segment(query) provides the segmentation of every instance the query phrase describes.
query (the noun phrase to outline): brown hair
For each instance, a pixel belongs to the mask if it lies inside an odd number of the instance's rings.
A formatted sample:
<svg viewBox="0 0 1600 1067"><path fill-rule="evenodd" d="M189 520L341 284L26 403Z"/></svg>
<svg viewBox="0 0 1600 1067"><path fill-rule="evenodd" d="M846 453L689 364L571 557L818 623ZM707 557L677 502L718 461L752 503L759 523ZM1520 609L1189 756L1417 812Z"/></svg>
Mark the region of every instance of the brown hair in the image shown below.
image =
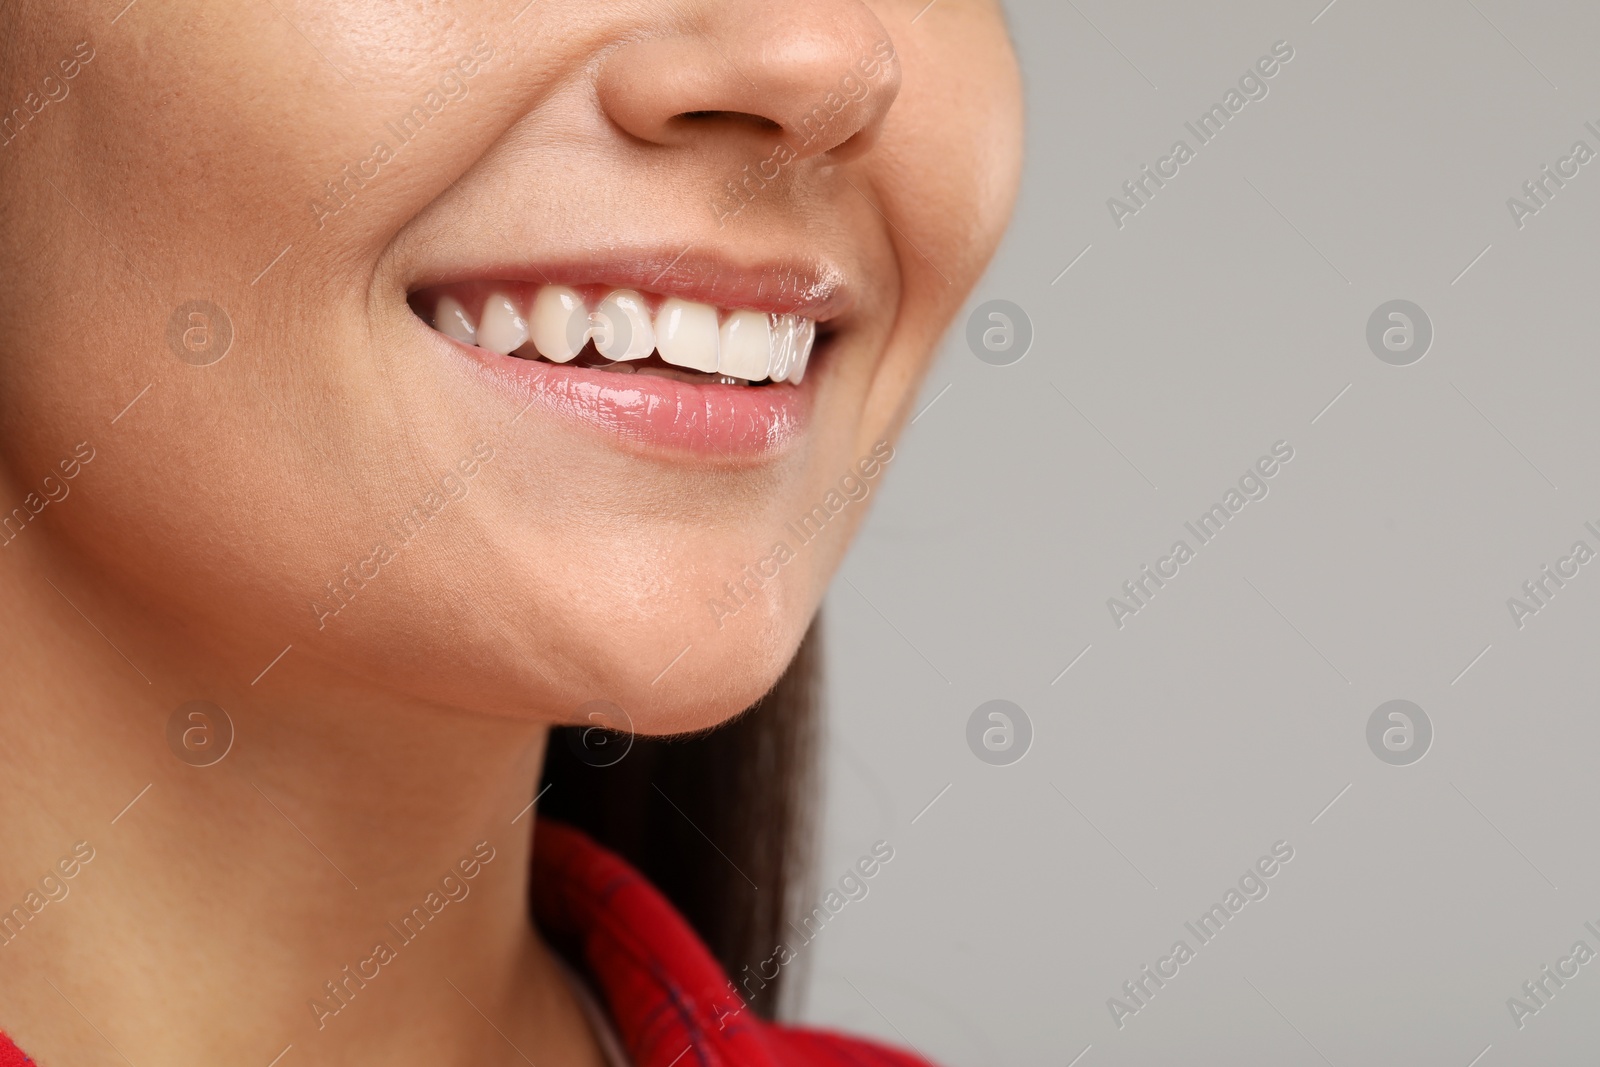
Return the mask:
<svg viewBox="0 0 1600 1067"><path fill-rule="evenodd" d="M712 731L675 738L634 738L626 755L611 766L594 766L575 741L581 727L561 727L551 732L541 786L551 788L540 802L541 813L579 828L638 868L684 915L732 979L773 955L809 866L818 731L819 635L814 621L797 654L773 689L745 713ZM770 1019L778 1014L785 971L744 996L753 1010Z"/></svg>

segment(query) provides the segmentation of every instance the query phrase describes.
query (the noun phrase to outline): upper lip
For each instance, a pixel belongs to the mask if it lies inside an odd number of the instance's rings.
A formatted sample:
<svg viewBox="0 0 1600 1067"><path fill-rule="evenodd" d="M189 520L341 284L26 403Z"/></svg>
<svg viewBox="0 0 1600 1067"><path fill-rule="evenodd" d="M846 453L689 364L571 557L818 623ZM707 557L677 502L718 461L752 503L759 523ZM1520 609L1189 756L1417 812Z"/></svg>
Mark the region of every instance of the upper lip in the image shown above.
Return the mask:
<svg viewBox="0 0 1600 1067"><path fill-rule="evenodd" d="M406 289L416 291L457 282L535 282L553 285L600 285L672 296L717 307L799 315L821 323L844 314L851 303L850 289L841 270L828 262L770 258L759 262L740 262L717 253L698 253L692 246L686 250L652 250L554 258L491 261L419 277Z"/></svg>
<svg viewBox="0 0 1600 1067"><path fill-rule="evenodd" d="M574 286L594 284L677 297L723 308L794 314L822 322L842 316L853 300L842 270L828 262L798 259L781 259L747 263L713 252L698 252L692 246L687 249L645 249L627 253L520 260L500 259L454 269L442 268L411 281L408 292L454 283L476 281L532 282Z"/></svg>

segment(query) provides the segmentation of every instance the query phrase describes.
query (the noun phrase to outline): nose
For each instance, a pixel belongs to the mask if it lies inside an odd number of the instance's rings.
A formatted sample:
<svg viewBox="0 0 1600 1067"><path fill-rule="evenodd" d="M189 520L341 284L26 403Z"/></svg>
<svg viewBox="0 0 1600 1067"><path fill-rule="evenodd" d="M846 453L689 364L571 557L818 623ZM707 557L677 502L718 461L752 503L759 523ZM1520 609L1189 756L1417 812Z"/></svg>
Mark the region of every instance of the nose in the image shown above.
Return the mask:
<svg viewBox="0 0 1600 1067"><path fill-rule="evenodd" d="M669 5L675 15L686 18L671 33L630 42L607 53L596 81L600 105L614 123L635 138L660 145L682 145L712 137L776 135L788 143L797 159L827 155L835 162L857 157L871 147L900 88L900 65L886 28L860 0L712 0Z"/></svg>

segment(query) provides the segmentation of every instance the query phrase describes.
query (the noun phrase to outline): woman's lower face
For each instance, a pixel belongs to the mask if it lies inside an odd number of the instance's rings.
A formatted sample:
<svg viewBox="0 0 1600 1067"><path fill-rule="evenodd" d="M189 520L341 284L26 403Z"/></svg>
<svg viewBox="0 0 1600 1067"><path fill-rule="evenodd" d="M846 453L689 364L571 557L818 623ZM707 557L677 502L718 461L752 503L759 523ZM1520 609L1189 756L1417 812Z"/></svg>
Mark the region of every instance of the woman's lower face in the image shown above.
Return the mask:
<svg viewBox="0 0 1600 1067"><path fill-rule="evenodd" d="M196 0L112 10L97 2L9 8L0 155L0 394L4 500L24 502L6 523L6 543L48 537L54 559L95 588L105 611L139 620L140 660L247 686L270 663L285 690L330 684L419 704L567 722L597 698L624 708L643 733L705 728L751 704L782 672L896 453L894 445L943 332L993 251L1016 191L1021 122L1018 78L997 3L938 0L938 17L921 17L927 0L620 3L507 0L416 7L341 0L245 4Z"/></svg>

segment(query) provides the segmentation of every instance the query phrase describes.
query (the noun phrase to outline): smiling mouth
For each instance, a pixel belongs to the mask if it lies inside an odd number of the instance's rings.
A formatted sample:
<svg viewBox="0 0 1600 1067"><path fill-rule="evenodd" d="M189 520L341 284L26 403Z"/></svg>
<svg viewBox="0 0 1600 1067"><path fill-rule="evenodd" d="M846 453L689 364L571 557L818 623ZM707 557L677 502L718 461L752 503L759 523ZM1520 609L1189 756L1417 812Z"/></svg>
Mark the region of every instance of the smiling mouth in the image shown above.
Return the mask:
<svg viewBox="0 0 1600 1067"><path fill-rule="evenodd" d="M436 330L461 343L501 355L553 364L566 364L616 373L663 377L699 384L745 388L801 384L817 337L817 320L803 315L716 306L673 296L598 285L539 285L523 282L475 281L434 286L411 294L408 300L413 310Z"/></svg>

